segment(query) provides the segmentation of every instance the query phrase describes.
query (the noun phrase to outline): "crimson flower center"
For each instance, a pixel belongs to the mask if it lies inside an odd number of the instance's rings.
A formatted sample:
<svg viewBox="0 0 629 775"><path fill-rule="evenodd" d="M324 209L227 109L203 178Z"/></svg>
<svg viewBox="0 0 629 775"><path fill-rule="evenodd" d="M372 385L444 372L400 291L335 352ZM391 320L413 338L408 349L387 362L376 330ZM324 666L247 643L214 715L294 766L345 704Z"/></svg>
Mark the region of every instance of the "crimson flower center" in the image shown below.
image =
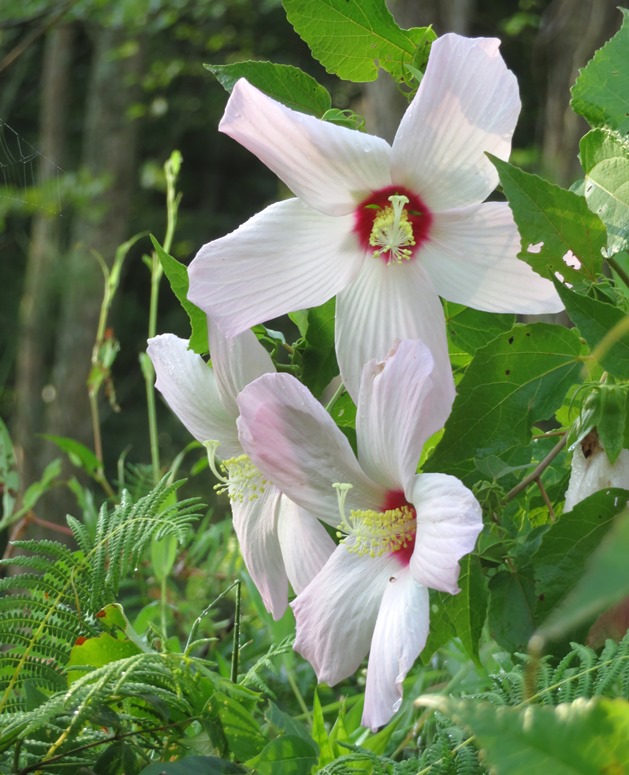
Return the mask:
<svg viewBox="0 0 629 775"><path fill-rule="evenodd" d="M427 241L432 223L432 215L421 199L411 191L402 186L389 186L372 193L358 205L355 211L354 230L363 249L372 251L374 257L380 258L387 264L401 264L412 260L421 246Z"/></svg>
<svg viewBox="0 0 629 775"><path fill-rule="evenodd" d="M382 507L384 512L399 510L407 510L412 513L413 521L412 529L407 533L407 539L400 548L392 552L404 567L409 565L415 547L416 525L416 509L406 499L403 491L389 491L386 496Z"/></svg>

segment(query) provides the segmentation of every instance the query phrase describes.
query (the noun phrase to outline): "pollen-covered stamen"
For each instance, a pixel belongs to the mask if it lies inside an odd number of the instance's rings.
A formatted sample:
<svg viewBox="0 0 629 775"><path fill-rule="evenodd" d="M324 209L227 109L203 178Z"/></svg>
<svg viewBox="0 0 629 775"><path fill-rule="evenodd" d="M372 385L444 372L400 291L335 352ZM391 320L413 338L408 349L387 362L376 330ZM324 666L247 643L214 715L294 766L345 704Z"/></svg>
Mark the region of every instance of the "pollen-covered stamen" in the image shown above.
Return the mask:
<svg viewBox="0 0 629 775"><path fill-rule="evenodd" d="M213 486L218 495L227 492L231 501L241 503L257 499L264 491L268 483L264 478L259 470L253 464L248 456L244 454L239 456L230 458L218 463L216 457L216 451L220 442L208 441L203 443L207 450L209 467L220 482Z"/></svg>
<svg viewBox="0 0 629 775"><path fill-rule="evenodd" d="M396 553L411 547L414 543L416 528L416 516L414 508L407 504L383 511L369 510L351 510L348 517L345 511L345 500L351 485L337 484L333 485L337 490L341 520L337 534L339 538L352 537L353 541L346 544L347 550L352 553L377 557L387 553Z"/></svg>
<svg viewBox="0 0 629 775"><path fill-rule="evenodd" d="M373 246L377 248L374 252L374 258L383 255L390 261L394 261L399 264L410 259L412 255L412 250L408 248L415 245L412 227L405 206L410 202L405 195L393 195L388 198L392 205L380 210L374 220L369 242Z"/></svg>
<svg viewBox="0 0 629 775"><path fill-rule="evenodd" d="M432 221L432 215L421 199L409 189L399 186L389 186L372 193L359 204L354 213L354 231L362 248L366 251L371 251L373 256L382 260L388 265L400 265L410 262L429 237Z"/></svg>

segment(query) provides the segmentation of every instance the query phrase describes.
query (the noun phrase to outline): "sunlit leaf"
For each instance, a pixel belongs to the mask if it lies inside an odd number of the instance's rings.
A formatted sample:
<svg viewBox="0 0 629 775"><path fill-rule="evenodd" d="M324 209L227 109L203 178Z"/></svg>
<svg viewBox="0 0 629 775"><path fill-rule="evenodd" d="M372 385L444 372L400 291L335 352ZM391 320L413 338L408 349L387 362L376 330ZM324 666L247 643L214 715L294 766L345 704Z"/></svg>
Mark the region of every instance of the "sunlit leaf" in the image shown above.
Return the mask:
<svg viewBox="0 0 629 775"><path fill-rule="evenodd" d="M266 94L293 109L320 117L331 108L331 98L327 90L313 78L297 67L265 61L246 61L224 65L207 64L203 66L214 74L223 87L230 93L239 78L244 78Z"/></svg>
<svg viewBox="0 0 629 775"><path fill-rule="evenodd" d="M525 261L542 276L551 277L557 272L570 282L577 282L585 276L593 280L600 269L602 261L602 248L606 246L607 236L603 223L588 207L584 198L532 174L524 172L515 166L489 155L498 171L503 189L508 200L521 236L521 250L518 256ZM575 268L575 256L581 264L580 269Z"/></svg>
<svg viewBox="0 0 629 775"><path fill-rule="evenodd" d="M617 136L600 129L596 129L583 136L580 145L580 156L585 175L584 195L590 209L598 215L608 229L607 250L610 255L627 249L629 245L629 145ZM626 78L629 83L629 71Z"/></svg>
<svg viewBox="0 0 629 775"><path fill-rule="evenodd" d="M592 126L607 125L626 135L629 131L629 59L627 55L629 48L629 9L619 8L623 15L622 27L617 34L600 49L596 53L593 58L581 72L572 89L572 108L578 113L584 116Z"/></svg>
<svg viewBox="0 0 629 775"><path fill-rule="evenodd" d="M403 80L410 65L420 70L425 66L430 44L436 37L430 28L399 29L383 0L362 0L358 3L342 0L282 0L287 17L297 33L309 46L313 55L328 71L346 80L364 82L375 80L381 67L398 80Z"/></svg>
<svg viewBox="0 0 629 775"><path fill-rule="evenodd" d="M620 308L584 295L571 290L561 283L555 282L556 287L570 317L593 351L607 334L625 318L625 314ZM614 376L623 379L629 379L629 331L621 332L611 340L608 347L601 351L600 358L601 365Z"/></svg>

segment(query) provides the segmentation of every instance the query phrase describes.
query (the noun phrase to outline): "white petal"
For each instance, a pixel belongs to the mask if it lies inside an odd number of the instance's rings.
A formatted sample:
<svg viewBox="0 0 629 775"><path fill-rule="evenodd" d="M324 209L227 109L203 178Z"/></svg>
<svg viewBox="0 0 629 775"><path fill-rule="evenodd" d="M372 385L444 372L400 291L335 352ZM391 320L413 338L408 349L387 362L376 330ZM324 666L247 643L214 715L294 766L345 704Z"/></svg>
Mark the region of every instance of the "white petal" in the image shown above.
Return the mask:
<svg viewBox="0 0 629 775"><path fill-rule="evenodd" d="M252 331L247 330L235 337L227 338L214 323L208 322L210 353L217 385L223 404L235 418L238 414L238 408L236 402L236 396L245 386L264 373L275 372L275 367L271 358Z"/></svg>
<svg viewBox="0 0 629 775"><path fill-rule="evenodd" d="M163 334L149 340L147 351L155 369L156 375L156 387L162 394L168 405L191 434L200 442L215 440L220 442L218 453L219 457L226 458L243 454L237 437L236 420L237 412L231 413L223 406L217 387L215 374L199 355L189 350L187 341L171 334Z"/></svg>
<svg viewBox="0 0 629 775"><path fill-rule="evenodd" d="M284 496L280 502L277 527L282 556L288 578L295 592L299 594L321 570L335 549L336 545L323 526L317 519Z"/></svg>
<svg viewBox="0 0 629 775"><path fill-rule="evenodd" d="M483 201L497 184L499 176L484 152L489 152L505 160L510 154L511 140L521 106L516 78L507 68L499 52L499 41L495 39L470 39L450 33L443 36L433 43L425 74L418 91L401 122L393 144L392 176L395 183L403 184L421 196L428 208L436 212Z"/></svg>
<svg viewBox="0 0 629 775"><path fill-rule="evenodd" d="M352 231L353 216L336 217L324 216L293 198L270 206L228 235L203 246L189 266L190 285L188 298L212 317L228 336L233 336L252 326L289 312L322 304L346 286L358 272L365 258Z"/></svg>
<svg viewBox="0 0 629 775"><path fill-rule="evenodd" d="M414 477L423 446L427 439L445 424L447 413L439 414L442 387L433 383L432 376L434 361L428 348L419 340L403 340L384 362L372 361L364 368L358 404L356 423L359 460L366 473L389 489L405 489Z"/></svg>
<svg viewBox="0 0 629 775"><path fill-rule="evenodd" d="M428 590L414 580L408 568L403 568L389 579L380 607L370 648L362 724L374 731L388 722L401 705L404 679L425 645L429 629L429 603Z"/></svg>
<svg viewBox="0 0 629 775"><path fill-rule="evenodd" d="M458 593L459 559L473 550L478 535L482 528L482 512L479 504L472 492L453 476L442 474L420 474L415 479L412 495L409 499L415 507L417 515L417 530L414 549L410 564L411 573L419 583L430 588L454 594Z"/></svg>
<svg viewBox="0 0 629 775"><path fill-rule="evenodd" d="M288 108L241 79L234 88L219 128L247 148L280 177L294 194L319 211L331 215L344 215L352 212L357 204L372 191L390 185L390 145L380 138L328 122Z"/></svg>
<svg viewBox="0 0 629 775"><path fill-rule="evenodd" d="M306 388L289 374L266 374L247 386L237 397L241 414L238 420L239 436L242 446L258 468L293 501L318 518L330 525L337 526L340 521L335 481L354 485L347 497L347 509L379 509L384 497L384 491L365 476L357 461L349 443L330 416Z"/></svg>
<svg viewBox="0 0 629 775"><path fill-rule="evenodd" d="M238 538L243 559L250 575L259 591L266 608L276 620L281 618L288 605L288 583L277 532L278 513L281 494L276 488L269 484L254 498L240 498L231 502L234 528Z"/></svg>
<svg viewBox="0 0 629 775"><path fill-rule="evenodd" d="M307 659L314 668L319 681L333 685L354 673L360 665L369 648L382 596L387 586L389 577L399 570L399 562L390 555L374 558L351 553L341 544L332 555L322 570L305 590L291 603L296 619L296 631L295 650Z"/></svg>
<svg viewBox="0 0 629 775"><path fill-rule="evenodd" d="M383 360L399 339L419 339L430 349L435 362L432 379L437 389L434 409L438 418L448 417L454 395L454 387L447 345L445 322L441 302L417 259L403 265L387 264L380 260L370 257L353 283L337 297L336 320L336 349L341 374L350 395L357 403L363 364L373 359Z"/></svg>
<svg viewBox="0 0 629 775"><path fill-rule="evenodd" d="M508 203L487 203L457 211L452 211L435 216L429 241L422 247L418 257L440 295L451 301L485 311L536 314L561 311L563 305L551 282L537 274L529 265L517 258L520 247L520 238Z"/></svg>
<svg viewBox="0 0 629 775"><path fill-rule="evenodd" d="M564 511L571 511L578 503L597 491L611 487L629 489L629 450L623 448L614 464L610 462L604 449L600 446L592 452L587 459L584 455L581 443L574 448L568 489L566 493Z"/></svg>

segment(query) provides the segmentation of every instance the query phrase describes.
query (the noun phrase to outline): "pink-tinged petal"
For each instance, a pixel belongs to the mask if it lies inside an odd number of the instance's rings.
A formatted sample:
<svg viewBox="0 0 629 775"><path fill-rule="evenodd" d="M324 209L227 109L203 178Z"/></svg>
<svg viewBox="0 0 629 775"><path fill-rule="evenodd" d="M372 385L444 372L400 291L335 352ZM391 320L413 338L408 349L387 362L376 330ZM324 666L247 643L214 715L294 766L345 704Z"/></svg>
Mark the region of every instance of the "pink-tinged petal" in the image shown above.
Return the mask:
<svg viewBox="0 0 629 775"><path fill-rule="evenodd" d="M443 36L433 43L425 74L417 93L401 122L393 144L392 163L392 176L395 183L407 186L418 194L433 213L482 201L497 186L498 174L484 153L489 152L505 160L510 154L511 140L521 106L516 78L507 68L499 52L499 41L495 39L471 39L450 33Z"/></svg>
<svg viewBox="0 0 629 775"><path fill-rule="evenodd" d="M332 485L337 482L353 484L346 501L348 509L378 509L384 496L383 489L369 480L360 467L348 441L322 406L298 380L287 374L266 374L247 386L238 396L238 405L241 413L238 419L239 438L245 451L263 474L293 501L318 518L330 525L337 526L340 522L337 492Z"/></svg>
<svg viewBox="0 0 629 775"><path fill-rule="evenodd" d="M448 415L442 403L442 386L434 383L432 376L434 361L428 348L420 340L403 340L385 361L371 361L365 366L359 397L356 422L359 461L367 474L390 490L405 489L414 477L423 446L427 439L444 425Z"/></svg>
<svg viewBox="0 0 629 775"><path fill-rule="evenodd" d="M253 153L282 179L292 192L318 211L331 215L347 215L369 192L390 184L390 146L382 139L310 116L286 107L241 79L234 87L219 128Z"/></svg>
<svg viewBox="0 0 629 775"><path fill-rule="evenodd" d="M414 580L408 568L403 568L390 578L383 596L370 648L362 724L374 731L388 722L401 705L404 679L425 645L429 629L429 601L428 590Z"/></svg>
<svg viewBox="0 0 629 775"><path fill-rule="evenodd" d="M485 311L536 314L561 311L563 305L552 283L538 275L529 265L517 258L520 247L520 238L508 203L486 203L461 210L438 214L434 218L430 239L422 248L418 257L430 277L437 292L448 300Z"/></svg>
<svg viewBox="0 0 629 775"><path fill-rule="evenodd" d="M290 583L297 594L303 591L312 580L321 570L337 546L324 527L317 519L284 496L280 499L280 508L278 516L277 529L283 560Z"/></svg>
<svg viewBox="0 0 629 775"><path fill-rule="evenodd" d="M355 281L337 297L336 318L336 345L338 362L345 385L352 398L357 403L363 365L372 359L383 360L397 342L406 339L419 339L430 349L435 365L431 378L436 386L434 410L438 418L448 417L454 396L454 387L447 345L445 321L441 303L420 262L415 260L403 265L385 263L377 258L369 257Z"/></svg>
<svg viewBox="0 0 629 775"><path fill-rule="evenodd" d="M208 326L210 353L218 390L221 396L222 403L236 418L238 414L238 408L236 402L236 396L245 386L263 374L276 371L271 358L252 331L248 330L235 337L227 338L216 325L208 321Z"/></svg>
<svg viewBox="0 0 629 775"><path fill-rule="evenodd" d="M364 255L353 232L353 215L335 218L320 214L295 198L271 205L228 235L203 246L189 266L190 285L188 298L210 316L227 336L234 336L252 326L289 312L322 304L350 283L364 261Z"/></svg>
<svg viewBox="0 0 629 775"><path fill-rule="evenodd" d="M291 603L296 619L296 631L295 650L308 660L315 670L318 680L333 685L354 673L368 652L382 597L387 586L389 577L397 572L400 566L397 560L389 554L377 558L350 553L342 543L332 555L322 570L305 590Z"/></svg>
<svg viewBox="0 0 629 775"><path fill-rule="evenodd" d="M417 511L417 528L414 551L409 566L415 580L426 587L454 594L458 593L459 560L474 549L477 537L482 528L482 510L473 493L457 478L444 474L421 474L416 477L411 491L405 495Z"/></svg>
<svg viewBox="0 0 629 775"><path fill-rule="evenodd" d="M211 440L219 441L220 445L217 453L222 459L243 454L238 440L236 425L237 412L230 413L223 406L212 368L206 364L201 357L188 349L188 341L171 334L163 334L149 340L147 351L156 372L156 387L162 394L170 408L191 434L200 442Z"/></svg>
<svg viewBox="0 0 629 775"><path fill-rule="evenodd" d="M284 496L273 486L268 483L262 492L251 498L238 498L231 501L234 528L239 541L242 556L248 571L261 596L266 608L277 621L284 613L288 604L288 584L277 529L280 501Z"/></svg>

